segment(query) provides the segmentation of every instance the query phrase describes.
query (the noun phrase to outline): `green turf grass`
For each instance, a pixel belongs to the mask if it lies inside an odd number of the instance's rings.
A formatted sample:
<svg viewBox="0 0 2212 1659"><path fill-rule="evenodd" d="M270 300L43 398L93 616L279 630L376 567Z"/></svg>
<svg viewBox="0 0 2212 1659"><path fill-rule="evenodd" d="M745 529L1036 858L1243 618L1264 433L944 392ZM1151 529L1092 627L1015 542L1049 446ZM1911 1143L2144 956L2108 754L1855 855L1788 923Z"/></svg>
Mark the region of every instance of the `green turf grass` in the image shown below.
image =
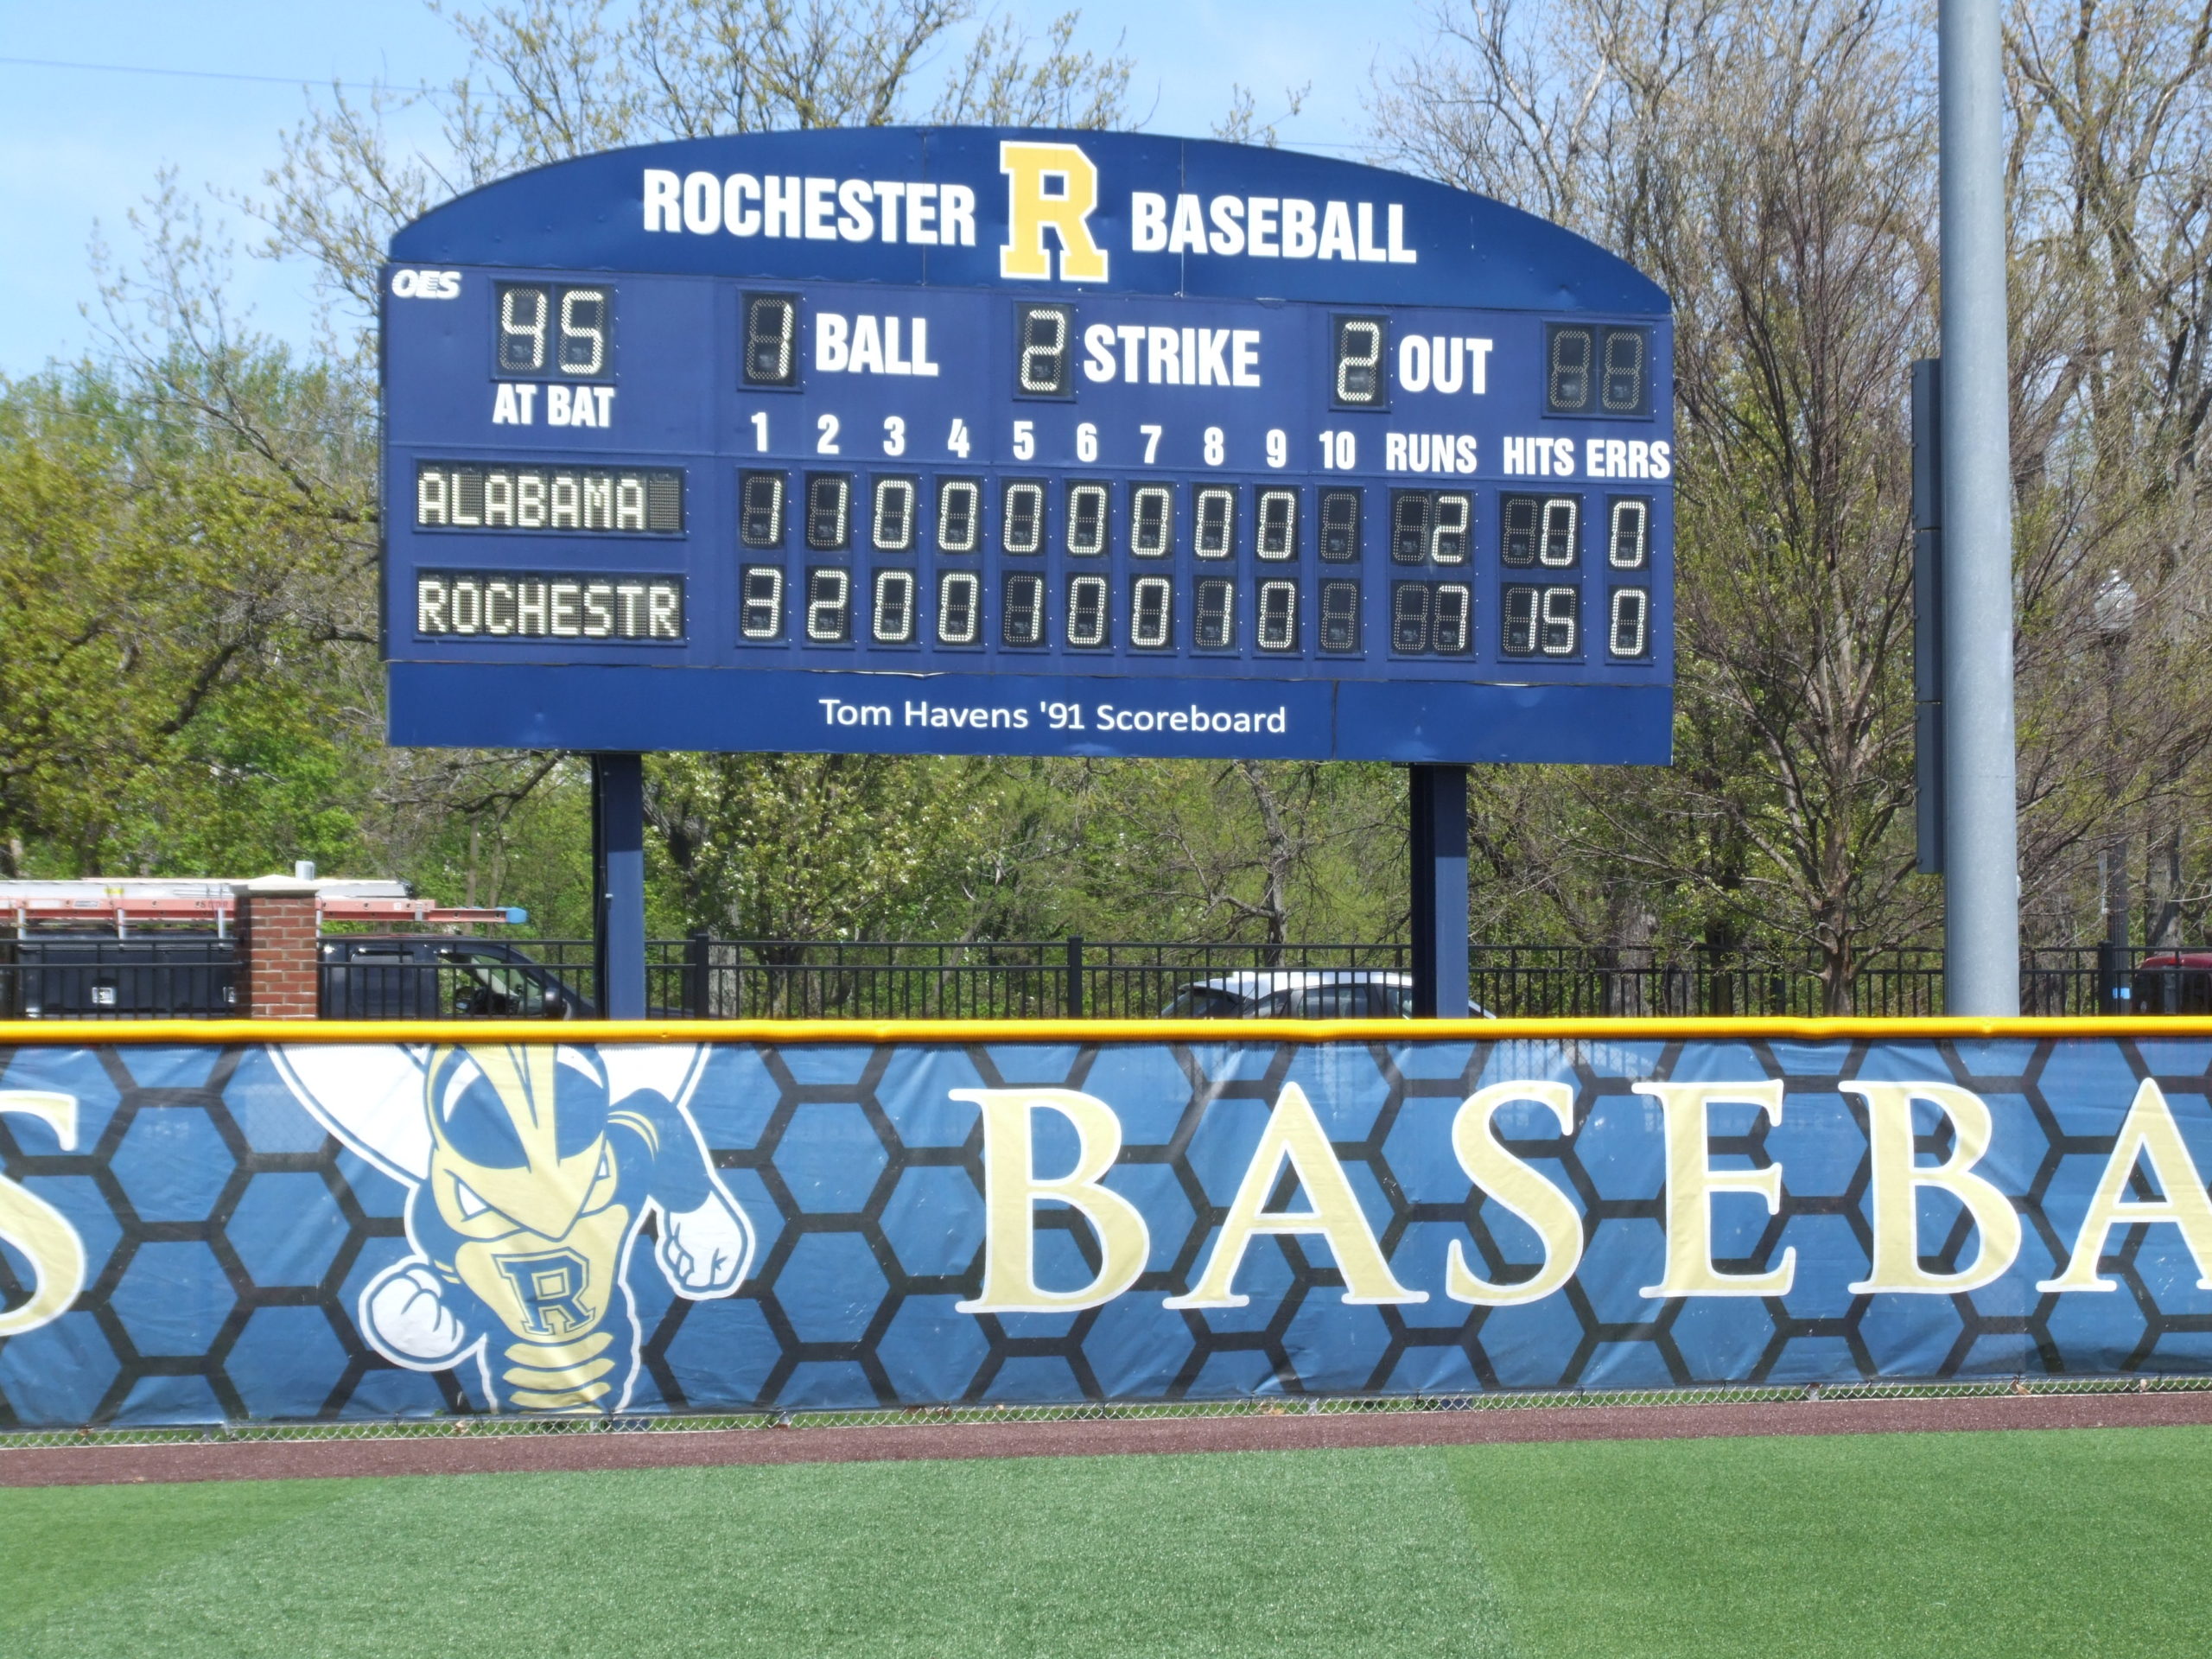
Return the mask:
<svg viewBox="0 0 2212 1659"><path fill-rule="evenodd" d="M153 1487L110 1486L0 1491L0 1654L14 1651L9 1631L73 1604L115 1592L160 1571L295 1521L347 1496L352 1484L332 1479Z"/></svg>
<svg viewBox="0 0 2212 1659"><path fill-rule="evenodd" d="M1868 1659L1869 1656L2094 1659L2212 1654L2212 1603L2204 1578L2212 1553L2212 1429L2193 1427L1501 1446L1449 1452L1479 1548L1500 1585L1523 1659Z"/></svg>
<svg viewBox="0 0 2212 1659"><path fill-rule="evenodd" d="M48 1656L468 1656L467 1659L865 1655L1148 1659L1173 1656L1455 1656L1457 1659L1867 1659L1873 1656L2091 1659L2212 1653L2212 1600L2202 1584L2212 1538L2212 1429L1759 1440L860 1465L0 1491L0 1655Z"/></svg>
<svg viewBox="0 0 2212 1659"><path fill-rule="evenodd" d="M0 1638L7 1659L104 1656L467 1656L471 1659L601 1659L604 1656L1506 1656L1500 1612L1467 1555L1451 1468L1433 1452L980 1461L364 1481L282 1529L211 1540L204 1552L58 1606L51 1592ZM104 1536L85 1547L127 1557L199 1514L219 1491L252 1504L267 1488L106 1488ZM86 1495L0 1491L0 1621L16 1613L6 1543L60 1512L87 1514Z"/></svg>

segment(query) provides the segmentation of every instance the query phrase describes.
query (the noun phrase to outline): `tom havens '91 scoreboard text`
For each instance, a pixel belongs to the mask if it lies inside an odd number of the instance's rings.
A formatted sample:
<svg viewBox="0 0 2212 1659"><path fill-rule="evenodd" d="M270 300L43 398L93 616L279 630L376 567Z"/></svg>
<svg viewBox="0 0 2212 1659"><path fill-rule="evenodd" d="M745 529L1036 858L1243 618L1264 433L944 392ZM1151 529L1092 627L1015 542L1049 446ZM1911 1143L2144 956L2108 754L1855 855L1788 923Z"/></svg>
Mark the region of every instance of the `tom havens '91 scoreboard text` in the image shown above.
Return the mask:
<svg viewBox="0 0 2212 1659"><path fill-rule="evenodd" d="M461 198L399 233L385 277L386 635L396 742L479 746L1657 762L1667 759L1672 680L1670 321L1663 295L1601 249L1489 200L1391 173L1240 147L1115 136L938 130L776 135L662 145L560 163Z"/></svg>

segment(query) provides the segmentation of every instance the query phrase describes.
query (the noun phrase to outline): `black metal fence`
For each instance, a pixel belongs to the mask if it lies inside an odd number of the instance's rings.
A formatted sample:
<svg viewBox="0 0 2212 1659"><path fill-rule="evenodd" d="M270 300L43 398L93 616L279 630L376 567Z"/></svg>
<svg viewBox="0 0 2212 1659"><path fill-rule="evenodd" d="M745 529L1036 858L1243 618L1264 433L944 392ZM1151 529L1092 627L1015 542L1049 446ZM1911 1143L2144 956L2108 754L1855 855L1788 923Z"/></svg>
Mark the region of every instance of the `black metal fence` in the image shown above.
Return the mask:
<svg viewBox="0 0 2212 1659"><path fill-rule="evenodd" d="M1675 955L1567 946L1475 946L1471 951L1471 990L1489 1012L1503 1015L1770 1015L1811 1017L1841 1012L1882 1018L1936 1015L1944 1011L1943 954L1939 949L1885 952L1859 963L1841 1006L1831 1002L1827 982L1817 968L1699 948ZM2028 948L2022 954L2021 1009L2027 1015L2071 1016L2131 1012L2208 1012L2202 988L2209 976L2180 968L2145 972L2141 963L2176 955L2171 948L2113 952L2104 948Z"/></svg>
<svg viewBox="0 0 2212 1659"><path fill-rule="evenodd" d="M1476 945L1470 949L1470 995L1486 1012L1503 1017L1620 1017L1761 1014L1809 1017L1827 1011L1827 985L1815 969L1700 948L1669 955L1648 949L1593 949L1569 946ZM1917 954L1863 969L1856 983L1856 1012L1893 1015L1941 1012L1942 995L1940 953Z"/></svg>
<svg viewBox="0 0 2212 1659"><path fill-rule="evenodd" d="M652 947L650 1000L658 1009L702 1018L842 1018L1141 1017L1171 1012L1230 1015L1394 1011L1409 982L1410 948L1398 944L1202 945L1071 940L986 944L717 940L697 936ZM1470 948L1470 994L1473 1010L1502 1016L1818 1015L1834 1011L1816 968L1700 949L1669 955L1650 950L1477 944ZM2023 1013L2077 1016L2106 1012L2212 1012L2212 975L2185 969L2145 971L2141 960L2173 953L2041 947L2023 952ZM1941 951L1891 952L1859 965L1847 1011L1890 1017L1941 1014L1944 1002ZM1354 1009L1344 992L1352 983L1375 986L1373 1000Z"/></svg>
<svg viewBox="0 0 2212 1659"><path fill-rule="evenodd" d="M1258 1013L1269 996L1296 982L1403 982L1409 953L1400 945L1314 944L1276 947L1085 941L962 943L815 942L715 940L696 937L656 948L648 999L706 1018L1132 1018L1159 1014L1182 1002L1190 1012ZM1211 998L1192 994L1218 987Z"/></svg>
<svg viewBox="0 0 2212 1659"><path fill-rule="evenodd" d="M1397 1013L1409 1005L1410 950L1402 944L1198 944L1085 940L947 943L742 940L695 936L648 945L648 1006L660 1018L1137 1018L1172 1012L1228 1016ZM1501 1016L1816 1015L1833 1011L1824 982L1811 966L1716 951L1478 944L1471 948L1471 1000L1476 1009ZM327 938L321 980L325 1018L572 1017L596 1013L600 998L589 940L505 940L440 935L373 938ZM150 933L120 939L88 934L39 933L0 942L0 1018L219 1017L235 1010L235 942ZM2023 953L2022 1006L2027 1014L2212 1013L2212 969L2179 963L2172 951L2035 948ZM1885 1017L1941 1013L1943 992L1941 951L1890 952L1859 965L1848 1011Z"/></svg>

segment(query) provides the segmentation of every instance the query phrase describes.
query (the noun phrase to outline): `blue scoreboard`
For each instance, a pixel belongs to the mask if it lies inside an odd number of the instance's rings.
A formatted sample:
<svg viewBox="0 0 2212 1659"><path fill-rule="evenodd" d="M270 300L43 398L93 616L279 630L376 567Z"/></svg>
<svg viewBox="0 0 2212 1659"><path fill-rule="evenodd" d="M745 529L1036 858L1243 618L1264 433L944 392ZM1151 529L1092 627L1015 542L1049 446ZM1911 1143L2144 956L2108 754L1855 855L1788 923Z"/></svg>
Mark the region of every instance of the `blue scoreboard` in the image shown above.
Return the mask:
<svg viewBox="0 0 2212 1659"><path fill-rule="evenodd" d="M462 747L1288 757L1477 761L1664 762L1671 729L1673 477L1669 302L1648 278L1588 241L1487 199L1389 172L1245 146L1088 132L931 129L824 131L697 140L599 154L497 182L426 214L395 236L383 281L385 636L395 743Z"/></svg>

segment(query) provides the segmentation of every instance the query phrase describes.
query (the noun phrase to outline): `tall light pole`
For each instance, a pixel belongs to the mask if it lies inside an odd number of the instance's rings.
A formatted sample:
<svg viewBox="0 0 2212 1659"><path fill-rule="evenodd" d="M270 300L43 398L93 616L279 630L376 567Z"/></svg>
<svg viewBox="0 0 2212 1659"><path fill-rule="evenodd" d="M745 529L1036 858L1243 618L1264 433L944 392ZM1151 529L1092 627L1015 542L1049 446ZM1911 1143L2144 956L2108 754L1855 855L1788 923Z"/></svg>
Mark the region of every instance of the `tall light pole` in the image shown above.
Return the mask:
<svg viewBox="0 0 2212 1659"><path fill-rule="evenodd" d="M2013 677L2013 607L2000 24L1996 0L1941 0L1939 16L1942 402L1945 748L1946 1001L1950 1014L2005 1017L2019 1012L2019 935Z"/></svg>

